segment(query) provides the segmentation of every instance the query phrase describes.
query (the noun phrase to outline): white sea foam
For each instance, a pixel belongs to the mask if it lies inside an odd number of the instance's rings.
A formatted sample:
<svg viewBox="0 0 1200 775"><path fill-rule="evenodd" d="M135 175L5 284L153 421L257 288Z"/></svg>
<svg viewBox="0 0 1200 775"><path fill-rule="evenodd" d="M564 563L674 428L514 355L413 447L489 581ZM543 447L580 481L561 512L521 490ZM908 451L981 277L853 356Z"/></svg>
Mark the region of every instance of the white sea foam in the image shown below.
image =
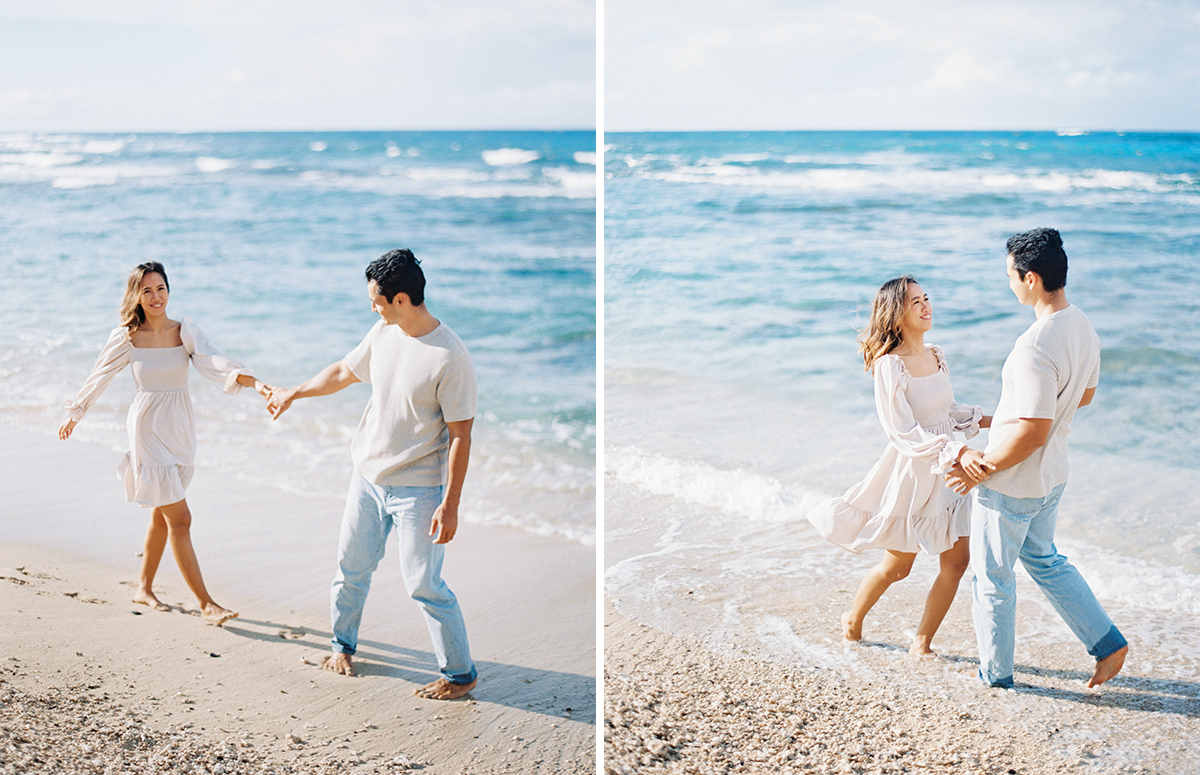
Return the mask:
<svg viewBox="0 0 1200 775"><path fill-rule="evenodd" d="M541 158L541 153L537 151L514 148L499 148L501 149L483 151L481 155L484 162L490 166L510 166L526 164Z"/></svg>
<svg viewBox="0 0 1200 775"><path fill-rule="evenodd" d="M583 164L587 164L593 166L597 166L597 154L593 152L578 151L573 154L573 158L576 163Z"/></svg>
<svg viewBox="0 0 1200 775"><path fill-rule="evenodd" d="M325 151L328 147L328 143L321 141L315 141L309 143L309 149L314 152L321 152Z"/></svg>
<svg viewBox="0 0 1200 775"><path fill-rule="evenodd" d="M775 479L742 469L721 470L702 461L673 459L657 453L649 453L632 446L609 446L605 458L606 469L619 480L653 494L670 496L687 502L718 509L728 514L764 522L780 523L802 521L806 513L822 499L817 493L788 491Z"/></svg>
<svg viewBox="0 0 1200 775"><path fill-rule="evenodd" d="M596 189L596 176L594 172L577 172L565 167L550 167L542 170L543 175L560 183L564 189L576 192L593 193Z"/></svg>
<svg viewBox="0 0 1200 775"><path fill-rule="evenodd" d="M213 157L202 156L195 159L195 166L200 172L209 173L216 173L235 168L238 164L231 160L224 159Z"/></svg>

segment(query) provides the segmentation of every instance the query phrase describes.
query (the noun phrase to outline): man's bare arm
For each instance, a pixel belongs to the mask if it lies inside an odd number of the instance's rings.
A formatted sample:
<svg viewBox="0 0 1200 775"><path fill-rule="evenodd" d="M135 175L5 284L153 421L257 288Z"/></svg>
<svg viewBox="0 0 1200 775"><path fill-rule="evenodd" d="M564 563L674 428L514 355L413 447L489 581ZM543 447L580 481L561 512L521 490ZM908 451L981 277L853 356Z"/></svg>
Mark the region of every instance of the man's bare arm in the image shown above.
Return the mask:
<svg viewBox="0 0 1200 775"><path fill-rule="evenodd" d="M469 463L473 419L448 423L447 427L450 437L448 473L448 480L442 502L433 515L429 534L435 537L435 543L444 544L452 540L457 531L459 502Z"/></svg>
<svg viewBox="0 0 1200 775"><path fill-rule="evenodd" d="M293 388L272 390L267 407L275 420L289 408L294 399L329 395L361 381L349 368L343 359L327 367L310 379Z"/></svg>

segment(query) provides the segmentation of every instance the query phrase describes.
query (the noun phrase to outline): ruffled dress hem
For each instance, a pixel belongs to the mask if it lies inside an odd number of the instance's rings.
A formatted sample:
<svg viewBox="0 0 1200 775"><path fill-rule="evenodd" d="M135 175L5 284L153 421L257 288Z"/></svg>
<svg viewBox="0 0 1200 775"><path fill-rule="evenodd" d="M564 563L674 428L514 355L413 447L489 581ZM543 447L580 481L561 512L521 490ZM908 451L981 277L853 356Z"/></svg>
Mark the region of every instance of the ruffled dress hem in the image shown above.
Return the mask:
<svg viewBox="0 0 1200 775"><path fill-rule="evenodd" d="M825 501L808 513L807 518L825 539L853 553L860 554L869 549L881 549L932 555L938 555L950 549L959 539L970 535L970 511L968 498L957 498L939 513L931 515L895 516L882 516L858 509L839 497Z"/></svg>
<svg viewBox="0 0 1200 775"><path fill-rule="evenodd" d="M117 476L124 484L126 500L138 504L144 508L154 508L179 502L186 498L186 490L194 474L194 467L177 464L165 466L138 466L136 472L130 456L127 452L118 467Z"/></svg>

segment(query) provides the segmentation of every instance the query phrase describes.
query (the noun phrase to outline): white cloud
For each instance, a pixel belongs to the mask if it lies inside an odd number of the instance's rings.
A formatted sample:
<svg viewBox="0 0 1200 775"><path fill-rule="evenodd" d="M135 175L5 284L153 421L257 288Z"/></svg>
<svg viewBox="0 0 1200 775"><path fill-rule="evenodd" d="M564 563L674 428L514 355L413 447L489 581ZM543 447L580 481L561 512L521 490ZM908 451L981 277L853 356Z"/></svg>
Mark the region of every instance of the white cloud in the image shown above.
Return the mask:
<svg viewBox="0 0 1200 775"><path fill-rule="evenodd" d="M612 132L624 129L1047 128L1081 125L1099 128L1200 128L1200 116L1180 105L1200 103L1200 25L1195 14L1200 0L890 0L813 1L751 0L737 5L698 0L683 11L671 0L606 0L606 128Z"/></svg>
<svg viewBox="0 0 1200 775"><path fill-rule="evenodd" d="M0 15L0 105L12 106L0 115L0 128L114 131L195 128L212 129L461 128L591 128L595 121L595 6L593 0L515 0L502 4L472 0L447 4L362 0L335 5L307 0L149 2L144 0L115 0L101 4L52 0L9 0ZM43 107L38 113L21 111L17 93L41 91ZM78 99L80 88L98 99ZM531 102L551 95L553 102Z"/></svg>

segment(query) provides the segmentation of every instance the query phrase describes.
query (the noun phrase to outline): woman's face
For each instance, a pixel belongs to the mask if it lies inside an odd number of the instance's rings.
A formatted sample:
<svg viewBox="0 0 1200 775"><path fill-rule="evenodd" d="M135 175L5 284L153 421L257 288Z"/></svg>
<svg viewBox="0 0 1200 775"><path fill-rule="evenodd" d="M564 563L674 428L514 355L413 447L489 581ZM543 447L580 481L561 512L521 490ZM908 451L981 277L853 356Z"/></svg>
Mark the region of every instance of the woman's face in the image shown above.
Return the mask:
<svg viewBox="0 0 1200 775"><path fill-rule="evenodd" d="M140 292L140 303L147 318L165 315L169 294L165 280L158 272L150 272L145 274L142 280Z"/></svg>
<svg viewBox="0 0 1200 775"><path fill-rule="evenodd" d="M910 283L907 288L906 307L901 319L901 331L924 332L929 331L932 326L932 308L928 297L916 283Z"/></svg>

